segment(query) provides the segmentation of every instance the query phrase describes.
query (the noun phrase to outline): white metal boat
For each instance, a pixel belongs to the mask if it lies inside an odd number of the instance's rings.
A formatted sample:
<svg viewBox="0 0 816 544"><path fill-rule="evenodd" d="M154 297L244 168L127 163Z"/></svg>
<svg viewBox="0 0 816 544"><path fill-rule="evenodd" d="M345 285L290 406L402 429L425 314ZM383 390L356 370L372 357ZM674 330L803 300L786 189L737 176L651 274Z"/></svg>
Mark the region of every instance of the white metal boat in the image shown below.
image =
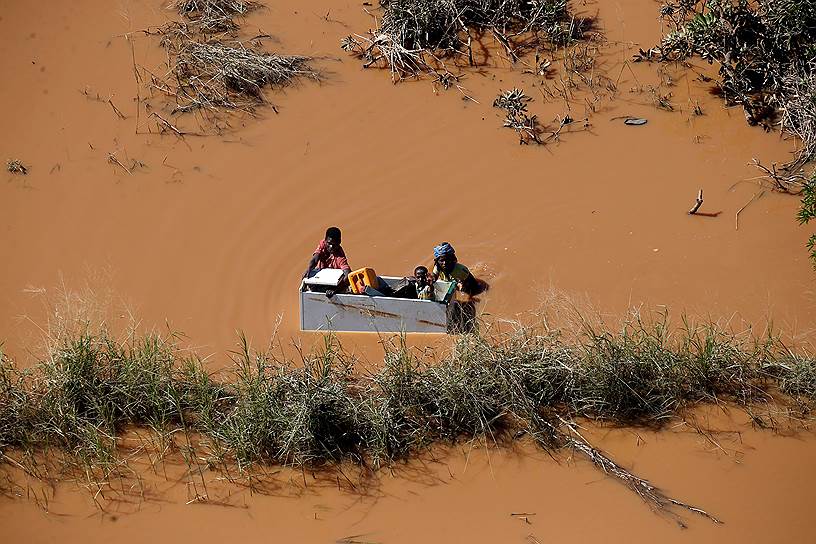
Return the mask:
<svg viewBox="0 0 816 544"><path fill-rule="evenodd" d="M389 297L375 291L370 294L337 293L329 299L325 293L326 289L337 285L339 272L328 269L303 280L300 287L300 329L306 331L371 332L396 333L405 332L434 333L448 333L457 312L451 312L455 283L438 281L434 285L434 301ZM405 279L400 277L379 276L392 288Z"/></svg>

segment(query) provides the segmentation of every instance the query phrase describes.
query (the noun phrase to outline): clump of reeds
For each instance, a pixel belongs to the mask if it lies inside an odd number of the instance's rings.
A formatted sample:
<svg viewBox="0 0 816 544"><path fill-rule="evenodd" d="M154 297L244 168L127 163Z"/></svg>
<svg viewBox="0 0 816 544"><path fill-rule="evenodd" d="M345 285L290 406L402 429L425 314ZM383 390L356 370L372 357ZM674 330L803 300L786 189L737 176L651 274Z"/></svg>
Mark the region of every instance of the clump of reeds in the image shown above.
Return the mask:
<svg viewBox="0 0 816 544"><path fill-rule="evenodd" d="M469 0L381 0L382 15L377 28L365 35L351 35L341 41L344 50L356 52L364 61L366 67L380 63L390 68L394 81L426 73L434 75L445 71L443 59L462 57L470 65L474 65L473 42L483 36L490 35L499 42L513 62L524 47L533 48L546 44L562 45L581 35L583 28L581 22L570 16L566 0L487 0L476 2Z"/></svg>
<svg viewBox="0 0 816 544"><path fill-rule="evenodd" d="M300 364L254 349L242 338L231 377L213 378L195 357L181 355L171 341L153 335L116 341L104 329L94 334L81 328L52 345L49 356L23 378L5 358L0 372L0 448L19 448L31 452L51 448L64 451L86 471L117 465L117 437L129 426L145 426L165 436L183 434L190 464L206 458L211 466L236 466L243 475L267 464L319 467L349 460L375 469L409 457L436 442L481 439L500 444L526 434L550 452L569 447L636 492L653 507L670 515L674 506L709 515L671 497L619 465L587 441L577 429L576 417L658 428L701 402L731 402L747 408L776 398L796 400L801 411L816 403L816 359L808 353L795 354L772 337L762 339L731 333L712 324L673 328L665 316L649 323L634 315L619 331L583 324L579 334L571 335L546 327L518 325L506 332L458 336L450 354L435 363L416 357L404 342L387 347L382 367L364 376L354 372L355 362L329 334L323 348L305 356Z"/></svg>
<svg viewBox="0 0 816 544"><path fill-rule="evenodd" d="M171 22L163 26L159 31L163 37L162 42L165 46L175 41L207 38L216 39L225 35L239 30L239 25L234 19L260 7L259 3L240 0L176 0L169 5L183 16L183 20Z"/></svg>
<svg viewBox="0 0 816 544"><path fill-rule="evenodd" d="M27 175L28 169L20 160L14 159L8 159L6 165L7 171L13 174L20 175Z"/></svg>

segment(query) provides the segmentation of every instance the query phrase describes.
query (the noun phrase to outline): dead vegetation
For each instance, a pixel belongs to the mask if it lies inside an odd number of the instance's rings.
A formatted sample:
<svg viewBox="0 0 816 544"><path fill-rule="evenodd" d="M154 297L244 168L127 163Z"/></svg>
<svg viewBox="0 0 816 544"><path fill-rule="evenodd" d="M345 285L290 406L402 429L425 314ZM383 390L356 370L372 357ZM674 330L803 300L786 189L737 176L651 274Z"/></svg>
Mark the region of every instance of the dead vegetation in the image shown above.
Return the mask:
<svg viewBox="0 0 816 544"><path fill-rule="evenodd" d="M340 43L345 50L358 54L363 60L366 67L381 64L389 69L395 81L425 73L434 75L441 71L446 72L445 60L466 62L469 67L478 64L473 46L486 38L498 42L510 60L516 62L524 50L531 50L545 43L562 45L581 35L584 29L585 21L570 17L566 0L527 1L523 0L490 0L475 2L468 0L380 0L382 12L375 29L365 34L349 35Z"/></svg>
<svg viewBox="0 0 816 544"><path fill-rule="evenodd" d="M501 92L493 102L493 107L501 109L505 111L504 127L515 130L519 137L519 143L524 145L535 144L542 145L550 141L558 140L563 130L578 125L568 113L555 119L557 126L554 130L550 127L545 127L540 124L536 115L531 115L527 109L527 104L533 100L520 89L514 88L510 90ZM588 117L583 120L580 130L590 128Z"/></svg>
<svg viewBox="0 0 816 544"><path fill-rule="evenodd" d="M376 28L364 34L351 34L341 40L340 47L361 59L365 68L377 66L388 69L394 82L425 77L444 89L455 87L467 100L476 101L461 84L471 69L487 66L499 58L512 65L521 65L521 72L535 76L544 101L554 100L563 101L566 111L553 120L555 128L542 126L536 115L529 113L524 105L532 99L527 94L522 102L513 104L498 96L493 105L505 110L503 125L516 131L520 144L542 144L557 140L566 127L572 128L576 118L584 118L583 128L589 128L588 118L597 111L603 97L616 92L616 84L604 74L597 61L603 38L595 29L593 19L573 16L570 12L566 0L488 0L476 2L469 0L380 0L378 11L371 12ZM583 116L574 112L572 108L584 109Z"/></svg>
<svg viewBox="0 0 816 544"><path fill-rule="evenodd" d="M265 102L262 91L265 86L285 86L298 77L318 78L317 73L308 66L310 58L301 56L283 56L257 51L240 42L230 45L223 43L204 43L184 40L171 45L175 58L173 69L175 85L170 85L169 90L176 100L175 113L192 111L198 109L216 110L222 108L250 111L256 106Z"/></svg>
<svg viewBox="0 0 816 544"><path fill-rule="evenodd" d="M536 115L529 115L527 108L527 103L533 99L528 96L520 89L516 88L500 93L493 103L493 107L499 108L505 110L506 114L503 127L514 129L519 137L519 144L528 144L532 142L539 144L543 143L539 136L542 130L538 123Z"/></svg>
<svg viewBox="0 0 816 544"><path fill-rule="evenodd" d="M138 86L147 86L149 97L160 96L170 100L171 107L164 113L153 111L148 98L144 98L144 109L150 112L146 118L155 121L157 130L181 136L189 133L171 116L196 112L202 114L219 132L222 127L218 122L221 113L229 111L254 114L258 107L268 104L264 88L284 88L300 78L320 79L319 73L310 66L311 58L297 55L289 56L274 54L263 49L263 35L243 38L237 18L262 7L260 3L240 0L177 0L172 5L182 17L182 21L174 21L159 28L145 31L149 35L158 36L168 55L167 71L162 74L136 65L134 56L134 68ZM199 133L208 131L208 127L200 126Z"/></svg>

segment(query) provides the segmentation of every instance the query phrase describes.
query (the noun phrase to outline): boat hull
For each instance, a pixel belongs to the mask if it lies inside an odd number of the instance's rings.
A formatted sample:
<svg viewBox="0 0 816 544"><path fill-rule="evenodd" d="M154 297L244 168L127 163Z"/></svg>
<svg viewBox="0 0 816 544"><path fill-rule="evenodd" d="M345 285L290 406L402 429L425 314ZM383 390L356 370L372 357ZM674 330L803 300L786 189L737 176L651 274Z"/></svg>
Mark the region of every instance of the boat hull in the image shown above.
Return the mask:
<svg viewBox="0 0 816 544"><path fill-rule="evenodd" d="M448 333L448 306L439 302L350 294L337 294L329 299L322 293L305 291L300 293L301 330L308 331L384 332L391 333L409 332L428 333Z"/></svg>

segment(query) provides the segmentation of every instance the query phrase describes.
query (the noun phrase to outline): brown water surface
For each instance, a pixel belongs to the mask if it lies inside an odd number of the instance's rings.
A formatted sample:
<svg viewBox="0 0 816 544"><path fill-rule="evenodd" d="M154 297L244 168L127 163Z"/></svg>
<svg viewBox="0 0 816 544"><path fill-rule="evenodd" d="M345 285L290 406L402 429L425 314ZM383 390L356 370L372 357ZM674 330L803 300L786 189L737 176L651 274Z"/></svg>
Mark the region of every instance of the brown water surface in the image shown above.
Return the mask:
<svg viewBox="0 0 816 544"><path fill-rule="evenodd" d="M653 513L634 493L599 472L582 459L561 455L554 459L522 442L516 451L464 446L437 452L435 457L380 473L379 480L362 486L352 469L346 468L348 481L343 475L314 477L311 473L280 471L270 494L253 494L241 487L216 481L218 473L205 473L210 502L185 504L195 495L187 482L198 479L175 467L160 468L158 477L145 470L143 500L137 487L128 498L103 489L102 510L93 504L91 492L68 484L59 485L45 512L31 500L1 500L0 505L0 533L7 542L142 542L147 538L160 542L184 540L202 542L336 542L348 537L358 542L398 543L421 542L665 542L734 543L757 542L808 542L816 526L810 507L816 499L816 472L812 467L814 436L808 432L785 436L752 429L743 415L726 416L711 409L698 414L701 425L715 431L702 435L686 424L661 432L590 427L586 433L600 443L624 466L653 481L676 498L706 509L724 522L721 526L688 512L681 517L687 528L683 531L673 518Z"/></svg>
<svg viewBox="0 0 816 544"><path fill-rule="evenodd" d="M746 124L740 109L726 109L697 74L714 75L714 68L695 60L693 69L624 63L640 48L656 44L661 32L657 3L631 0L575 4L577 11L597 16L608 40L597 62L619 88L614 100L603 98L591 113L581 94L569 102L545 97L564 74L558 67L549 79L527 74L503 60L495 44L485 43L489 68L467 72L461 83L478 104L455 90L435 91L428 80L393 85L385 71L368 69L338 48L340 38L373 25L360 2L341 0L277 0L245 20L245 32L273 34L269 46L280 52L312 54L325 75L323 83L304 82L268 96L280 112L262 108L256 117L231 117L232 128L219 137L161 135L143 108L138 115L133 63L158 71L164 56L155 39L135 32L174 17L158 0L87 0L42 4L5 0L0 10L1 158L18 158L31 168L29 176L0 175L0 336L13 356L26 365L46 317L37 291L91 285L112 294L115 316L139 315L143 328L173 327L221 365L238 328L262 344L275 333L309 343L315 337L298 334L296 284L315 245L330 223L343 227L345 248L353 266L373 266L383 274L408 274L416 264L429 262L433 244L449 239L461 260L492 283L481 310L499 318L517 318L536 308L551 288L587 300L613 316L637 304L760 325L771 318L791 336L806 336L816 323L813 275L804 247L809 232L795 223L797 199L767 191L743 211L735 228L735 215L759 190L750 160L787 161L794 144ZM754 431L743 421L729 423L727 454L687 428L664 434L620 430L592 433L617 459L678 497L704 507L727 521L723 527L689 516L689 532L652 513L634 495L583 462L559 464L534 450L449 452L441 461L381 475L382 482L366 497L330 486L299 488L292 482L276 497L225 489L236 508L186 503L187 490L182 482L140 504L137 512L103 516L85 491L61 484L46 515L29 500L0 501L0 542L189 540L331 542L350 535L369 542L528 542L589 541L710 542L807 541L815 528L810 506L816 497L812 434L787 437ZM520 85L535 99L529 107L546 125L569 113L576 127L544 147L519 146L491 104L498 91ZM686 216L699 188L705 189L705 212L723 212L716 218ZM347 334L344 340L375 359L377 338ZM657 110L649 86L669 98L676 111ZM127 165L133 158L144 163L130 174L107 160L110 152ZM623 114L649 118L642 128L622 125ZM528 524L512 512L529 512ZM108 97L127 118L116 116ZM418 338L416 344L446 341ZM692 114L696 102L705 115Z"/></svg>
<svg viewBox="0 0 816 544"><path fill-rule="evenodd" d="M512 69L493 47L488 70L467 73L461 83L480 104L465 100L457 90L435 92L428 80L393 86L385 70L367 70L337 47L341 36L372 26L358 1L275 1L245 21L245 32L270 32L274 50L314 55L325 74L324 83L305 82L269 96L281 113L263 109L257 118L232 118L233 130L223 137L163 136L142 110L136 135L136 87L128 31L137 64L158 71L164 56L155 39L134 32L173 17L158 1L82 1L52 5L45 14L23 2L5 2L0 27L4 48L0 68L8 77L0 89L3 118L0 151L31 166L28 177L5 175L0 188L0 260L0 337L20 360L40 334L23 315L43 323L41 305L29 288L80 287L91 277L105 276L106 286L149 327L171 324L205 352L222 353L233 345L237 328L261 343L269 339L278 321L284 339L297 334L297 282L313 249L328 224L344 229L344 245L353 266L373 266L382 273L408 274L417 263L429 263L432 246L442 240L452 241L461 260L489 279L493 287L481 308L489 314L511 318L538 306L541 292L551 288L588 298L605 312L620 313L633 304L666 305L674 311L762 323L769 317L796 334L816 324L812 273L803 246L809 232L795 223L796 198L767 192L742 212L738 231L734 215L757 191L751 157L778 163L788 158L793 144L745 124L741 110L726 108L691 71L669 68L675 86L660 86L661 94L671 92L675 113L655 109L648 87L661 81L654 65L621 63L660 38L657 5L651 2L600 2L577 6L582 14L597 14L609 42L597 64L619 83L616 100L603 100L590 118L591 130L567 134L545 147L519 146L490 103L499 90L521 85L535 99L529 107L547 125L558 115L585 116L579 95L568 108L562 100L544 101L537 87L557 83L561 70L548 80ZM704 210L723 213L717 218L686 216L699 188L705 190ZM108 161L108 153L145 163L130 175ZM649 125L630 128L615 116L646 116ZM690 100L699 102L706 115L694 117ZM128 118L120 120L106 101L108 97ZM694 69L715 75L704 62Z"/></svg>

